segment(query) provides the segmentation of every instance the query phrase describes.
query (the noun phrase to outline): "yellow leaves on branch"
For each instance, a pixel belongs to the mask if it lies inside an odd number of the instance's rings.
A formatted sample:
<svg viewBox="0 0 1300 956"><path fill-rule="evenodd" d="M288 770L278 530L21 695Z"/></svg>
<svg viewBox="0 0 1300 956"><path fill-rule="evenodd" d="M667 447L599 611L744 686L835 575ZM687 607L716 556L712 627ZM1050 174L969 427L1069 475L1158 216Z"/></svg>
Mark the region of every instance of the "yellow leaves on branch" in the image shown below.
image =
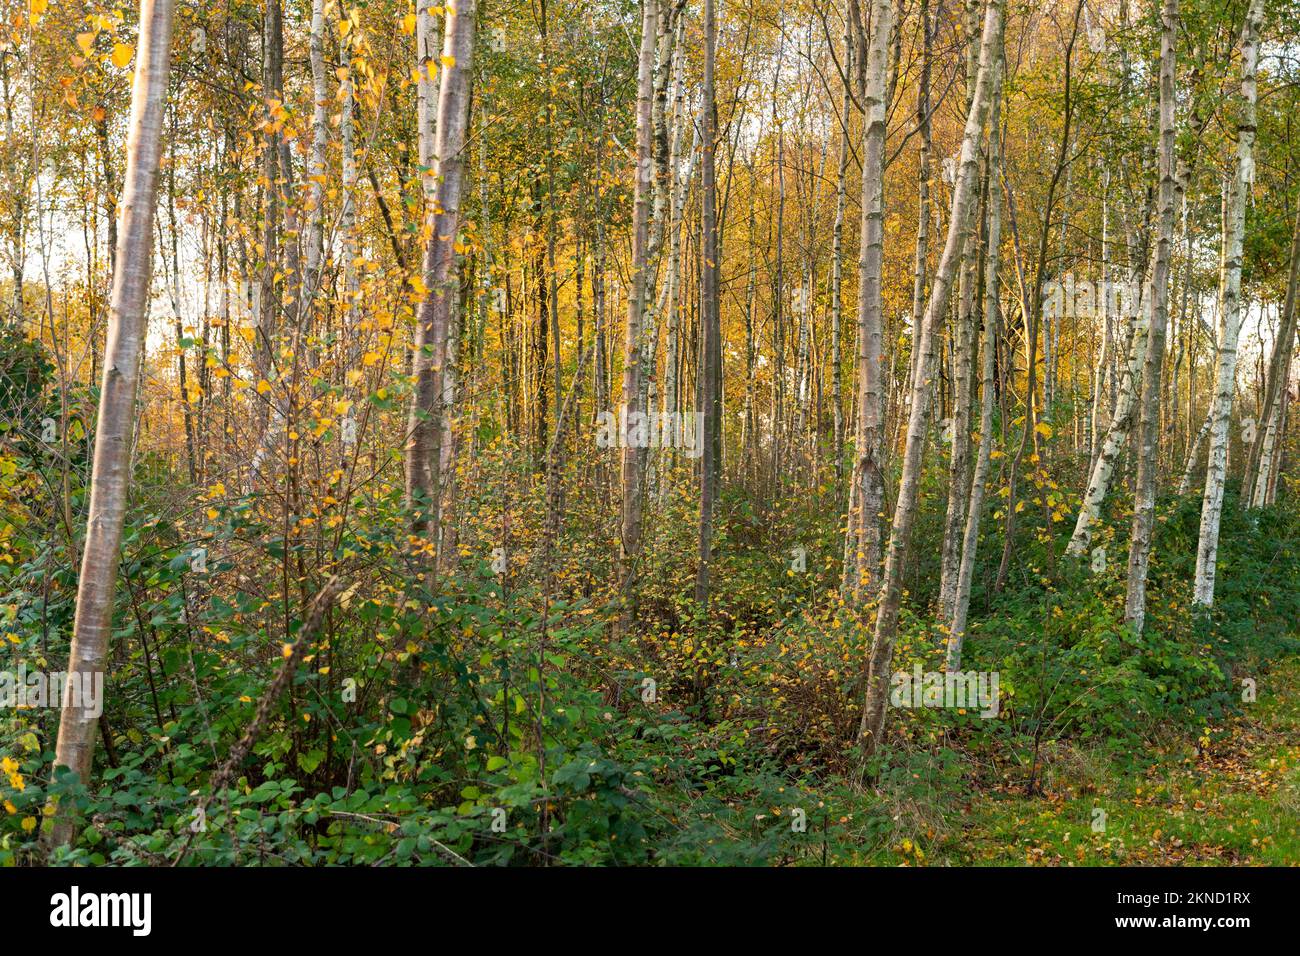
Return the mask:
<svg viewBox="0 0 1300 956"><path fill-rule="evenodd" d="M338 24L338 31L341 38L347 38L354 28L360 28L360 12L359 8L352 8L346 17L342 18Z"/></svg>
<svg viewBox="0 0 1300 956"><path fill-rule="evenodd" d="M114 44L113 51L110 57L112 64L119 68L124 68L130 63L134 56L134 46L118 42Z"/></svg>

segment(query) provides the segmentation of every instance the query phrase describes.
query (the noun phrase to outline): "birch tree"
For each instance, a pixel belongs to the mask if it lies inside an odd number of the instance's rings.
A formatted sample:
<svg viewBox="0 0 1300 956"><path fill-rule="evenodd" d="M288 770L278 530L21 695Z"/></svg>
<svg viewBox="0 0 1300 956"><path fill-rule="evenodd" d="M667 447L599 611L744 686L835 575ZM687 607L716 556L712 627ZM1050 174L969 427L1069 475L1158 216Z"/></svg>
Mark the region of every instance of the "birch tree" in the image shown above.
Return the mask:
<svg viewBox="0 0 1300 956"><path fill-rule="evenodd" d="M720 474L722 396L721 391L722 357L718 282L719 241L718 237L715 162L717 123L714 82L716 38L714 0L704 0L704 41L703 98L704 130L702 146L702 231L701 298L703 342L701 375L705 423L700 473L699 563L695 595L696 601L707 608L709 598L709 575L712 556L713 516Z"/></svg>
<svg viewBox="0 0 1300 956"><path fill-rule="evenodd" d="M1260 508L1270 503L1271 478L1280 434L1296 332L1298 286L1300 282L1300 212L1298 212L1293 232L1287 286L1281 319L1267 373L1263 404L1265 425L1259 430L1252 446L1242 493L1244 503L1249 507Z"/></svg>
<svg viewBox="0 0 1300 956"><path fill-rule="evenodd" d="M893 12L890 0L873 0L871 7L871 33L867 49L864 112L861 239L859 265L858 344L856 364L858 416L856 420L854 462L851 481L847 552L850 558L844 589L855 599L862 599L864 592L876 586L881 554L881 512L884 494L881 427L883 394L881 289L883 261L884 173L888 93L887 75Z"/></svg>
<svg viewBox="0 0 1300 956"><path fill-rule="evenodd" d="M1256 133L1256 77L1259 37L1263 15L1263 0L1249 0L1241 35L1241 70L1236 163L1229 189L1224 246L1215 387L1212 401L1209 452L1198 540L1193 604L1204 607L1213 605L1219 532L1226 476L1230 418L1235 391L1238 340L1242 323L1241 280L1247 192L1254 181L1253 147Z"/></svg>
<svg viewBox="0 0 1300 956"><path fill-rule="evenodd" d="M1005 56L1000 41L994 69L989 124L987 222L987 252L984 265L984 325L981 347L981 398L979 432L980 437L971 482L951 618L944 621L949 627L945 663L948 672L959 672L966 628L979 534L992 451L996 363L1000 324L999 282L1002 202L1000 178L998 174L1001 164L1001 93Z"/></svg>
<svg viewBox="0 0 1300 956"><path fill-rule="evenodd" d="M1159 219L1150 297L1151 321L1143 372L1135 501L1130 541L1125 619L1138 633L1143 629L1146 606L1146 587L1153 532L1158 455L1162 369L1164 363L1166 330L1168 315L1168 290L1175 215L1175 82L1176 64L1175 45L1179 19L1178 0L1163 0L1159 92L1159 150L1158 169Z"/></svg>
<svg viewBox="0 0 1300 956"><path fill-rule="evenodd" d="M639 51L636 114L636 164L633 196L631 286L628 297L625 331L622 397L629 434L623 435L622 466L622 499L620 561L624 601L630 601L635 565L641 546L645 457L632 440L633 424L643 418L645 407L642 403L642 356L647 292L649 285L650 206L654 191L653 128L654 66L659 13L658 0L642 0L642 32Z"/></svg>
<svg viewBox="0 0 1300 956"><path fill-rule="evenodd" d="M446 11L434 154L434 181L432 199L426 206L425 219L428 234L422 267L424 294L417 310L412 369L415 383L409 411L405 449L406 505L411 511L411 532L418 537L429 531L429 540L436 549L441 513L441 482L445 375L449 354L448 341L456 295L456 277L454 269L461 200L475 38L476 0L462 0Z"/></svg>
<svg viewBox="0 0 1300 956"><path fill-rule="evenodd" d="M141 358L145 346L152 265L153 225L171 47L174 0L141 0L139 37L132 92L122 196L118 208L120 220L90 486L90 501L67 674L85 683L106 669L121 541L131 477L131 458ZM98 718L87 702L74 695L64 695L56 747L55 766L66 768L73 780L89 783ZM53 846L68 844L76 827L72 804L61 805L50 836Z"/></svg>
<svg viewBox="0 0 1300 956"><path fill-rule="evenodd" d="M919 492L921 464L928 421L928 385L923 361L913 373L907 437L898 494L893 518L869 662L859 736L864 755L870 757L879 748L885 722L891 666L901 604L903 565L907 557ZM924 355L946 308L952 280L972 228L979 172L979 142L988 112L1003 27L1002 0L989 0L985 7L975 91L965 125L945 244L935 274L925 316L919 331L919 345Z"/></svg>

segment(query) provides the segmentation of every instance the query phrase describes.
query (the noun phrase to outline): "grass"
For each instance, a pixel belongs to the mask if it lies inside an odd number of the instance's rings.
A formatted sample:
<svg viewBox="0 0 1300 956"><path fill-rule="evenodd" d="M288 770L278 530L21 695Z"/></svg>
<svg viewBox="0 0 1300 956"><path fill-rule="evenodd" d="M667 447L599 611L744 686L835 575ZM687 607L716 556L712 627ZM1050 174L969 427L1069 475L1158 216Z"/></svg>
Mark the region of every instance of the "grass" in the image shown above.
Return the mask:
<svg viewBox="0 0 1300 956"><path fill-rule="evenodd" d="M1300 657L1283 660L1259 681L1257 699L1223 726L1208 727L1197 740L1174 740L1147 755L1099 757L1089 754L1066 754L1049 774L1043 795L1028 798L1021 787L971 793L959 810L961 824L928 850L925 862L931 865L1300 865Z"/></svg>

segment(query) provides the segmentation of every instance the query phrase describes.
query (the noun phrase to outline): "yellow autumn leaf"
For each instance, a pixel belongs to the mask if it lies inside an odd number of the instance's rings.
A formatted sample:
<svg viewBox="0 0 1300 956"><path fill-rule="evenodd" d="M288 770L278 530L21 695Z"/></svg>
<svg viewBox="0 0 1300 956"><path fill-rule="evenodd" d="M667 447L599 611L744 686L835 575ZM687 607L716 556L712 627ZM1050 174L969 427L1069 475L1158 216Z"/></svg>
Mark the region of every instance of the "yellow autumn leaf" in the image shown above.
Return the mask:
<svg viewBox="0 0 1300 956"><path fill-rule="evenodd" d="M23 831L30 832L36 828L37 822L35 817L28 816L23 819L21 824Z"/></svg>
<svg viewBox="0 0 1300 956"><path fill-rule="evenodd" d="M1035 431L1044 438L1051 438L1053 433L1051 426L1043 422L1038 422L1035 426Z"/></svg>
<svg viewBox="0 0 1300 956"><path fill-rule="evenodd" d="M440 58L440 62L442 66L449 69L455 66L456 61L454 56L448 55L442 55Z"/></svg>
<svg viewBox="0 0 1300 956"><path fill-rule="evenodd" d="M258 394L264 394L267 392L271 391L272 387L268 381L262 378L257 384L256 388Z"/></svg>
<svg viewBox="0 0 1300 956"><path fill-rule="evenodd" d="M406 35L410 35L414 33L416 26L417 18L414 13L408 13L403 18L401 28L402 33Z"/></svg>
<svg viewBox="0 0 1300 956"><path fill-rule="evenodd" d="M48 0L29 0L30 23L34 25L46 11L48 4Z"/></svg>
<svg viewBox="0 0 1300 956"><path fill-rule="evenodd" d="M94 33L85 32L77 34L76 39L77 44L84 54L89 55L92 51L96 36Z"/></svg>
<svg viewBox="0 0 1300 956"><path fill-rule="evenodd" d="M111 56L111 61L113 65L119 68L125 68L131 61L134 55L134 48L131 44L115 43Z"/></svg>

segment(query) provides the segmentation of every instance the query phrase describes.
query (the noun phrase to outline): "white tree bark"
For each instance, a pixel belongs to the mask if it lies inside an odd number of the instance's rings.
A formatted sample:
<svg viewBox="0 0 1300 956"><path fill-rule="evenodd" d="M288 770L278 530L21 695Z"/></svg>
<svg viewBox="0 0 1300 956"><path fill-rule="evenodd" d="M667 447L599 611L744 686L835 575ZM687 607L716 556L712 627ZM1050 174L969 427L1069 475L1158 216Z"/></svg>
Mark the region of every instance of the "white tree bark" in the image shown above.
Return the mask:
<svg viewBox="0 0 1300 956"><path fill-rule="evenodd" d="M419 78L417 85L417 146L421 177L426 203L432 200L435 183L435 136L439 103L439 83L441 76L438 60L439 47L438 22L431 9L430 0L417 0L416 40L416 55Z"/></svg>
<svg viewBox="0 0 1300 956"><path fill-rule="evenodd" d="M169 69L174 0L141 0L139 41L132 92L123 194L117 211L120 217L104 368L95 439L86 541L83 554L67 673L85 681L104 673L112 622L115 586L131 475L130 467L136 399L146 335L152 260L153 228L162 128ZM64 696L54 762L85 784L89 780L98 718L82 700ZM71 840L75 824L73 807L60 807L51 835L53 845L65 845Z"/></svg>
<svg viewBox="0 0 1300 956"><path fill-rule="evenodd" d="M1262 507L1269 503L1274 459L1287 393L1287 387L1296 332L1298 287L1300 283L1300 212L1298 212L1292 242L1288 282L1282 316L1269 367L1264 396L1265 426L1261 431L1252 450L1253 471L1248 469L1243 495L1250 507Z"/></svg>
<svg viewBox="0 0 1300 956"><path fill-rule="evenodd" d="M429 231L423 264L424 297L418 306L412 370L415 380L410 409L405 449L406 505L412 512L412 533L422 535L432 519L431 540L438 542L441 511L443 419L450 332L456 297L455 248L458 232L475 37L476 0L459 0L455 7L447 8L439 90L433 195L425 213Z"/></svg>
<svg viewBox="0 0 1300 956"><path fill-rule="evenodd" d="M1150 323L1149 299L1149 295L1143 297L1146 301L1138 305L1129 321L1127 360L1122 370L1118 397L1114 413L1092 471L1089 483L1067 551L1071 556L1081 556L1088 548L1091 541L1092 527L1097 521L1117 463L1128 442L1133 421L1140 374L1145 361Z"/></svg>
<svg viewBox="0 0 1300 956"><path fill-rule="evenodd" d="M1241 283L1246 197L1253 180L1253 147L1256 131L1256 76L1259 34L1263 15L1263 0L1250 0L1241 35L1241 76L1236 169L1230 186L1224 242L1222 306L1220 310L1215 393L1212 402L1209 457L1202 507L1193 598L1194 605L1210 607L1214 599L1218 539L1226 476L1230 417L1234 398L1238 340L1242 322Z"/></svg>
<svg viewBox="0 0 1300 956"><path fill-rule="evenodd" d="M866 55L865 114L858 313L857 386L858 409L846 550L851 558L843 589L857 601L876 588L881 558L881 512L884 494L882 450L883 381L882 340L883 201L888 93L887 78L893 11L891 0L873 0L871 11L871 33Z"/></svg>
<svg viewBox="0 0 1300 956"><path fill-rule="evenodd" d="M953 388L952 433L949 462L949 487L940 557L940 580L938 602L938 620L944 628L950 627L954 617L964 538L971 471L971 426L974 353L976 349L975 310L974 298L978 281L979 253L978 242L968 241L964 250L958 283L957 314L953 340ZM976 79L979 34L978 2L968 0L968 110Z"/></svg>
<svg viewBox="0 0 1300 956"><path fill-rule="evenodd" d="M650 268L648 256L650 208L654 186L652 99L654 94L654 66L659 14L659 0L642 0L642 29L638 61L638 86L636 112L636 160L632 230L632 281L628 299L625 329L622 398L629 417L643 412L641 379L645 313ZM640 551L642 528L644 459L639 450L630 443L622 451L622 499L620 562L625 600L630 598L635 563ZM625 604L624 617L627 624L628 608Z"/></svg>
<svg viewBox="0 0 1300 956"><path fill-rule="evenodd" d="M325 26L325 0L312 0L312 14L310 23L309 50L313 95L312 138L307 174L309 203L307 248L303 282L300 294L299 315L303 314L318 291L324 259L324 209L326 170L326 154L328 143L328 86L326 74L324 48Z"/></svg>
<svg viewBox="0 0 1300 956"><path fill-rule="evenodd" d="M1161 53L1159 85L1159 217L1154 266L1151 285L1151 324L1143 374L1135 500L1130 540L1125 619L1138 633L1143 630L1146 608L1146 585L1153 531L1158 457L1161 385L1168 314L1168 289L1176 207L1175 156L1175 92L1176 64L1175 43L1179 19L1178 0L1163 0Z"/></svg>
<svg viewBox="0 0 1300 956"><path fill-rule="evenodd" d="M880 745L885 719L894 641L896 637L901 599L903 565L906 560L919 492L921 460L925 442L928 413L928 385L923 361L911 379L912 400L897 503L895 508L873 638L859 738L868 758ZM935 275L918 343L925 355L947 304L953 277L972 228L979 172L978 144L985 124L1003 30L1002 0L988 0L985 10L975 93L966 122L946 241Z"/></svg>
<svg viewBox="0 0 1300 956"><path fill-rule="evenodd" d="M987 221L988 225L984 294L984 329L982 339L980 438L971 482L952 612L949 624L945 667L950 672L959 671L966 627L978 540L992 449L996 356L1000 319L999 280L1001 229L1001 184L998 172L1001 167L1000 111L1004 55L1000 43L994 71L989 124Z"/></svg>

